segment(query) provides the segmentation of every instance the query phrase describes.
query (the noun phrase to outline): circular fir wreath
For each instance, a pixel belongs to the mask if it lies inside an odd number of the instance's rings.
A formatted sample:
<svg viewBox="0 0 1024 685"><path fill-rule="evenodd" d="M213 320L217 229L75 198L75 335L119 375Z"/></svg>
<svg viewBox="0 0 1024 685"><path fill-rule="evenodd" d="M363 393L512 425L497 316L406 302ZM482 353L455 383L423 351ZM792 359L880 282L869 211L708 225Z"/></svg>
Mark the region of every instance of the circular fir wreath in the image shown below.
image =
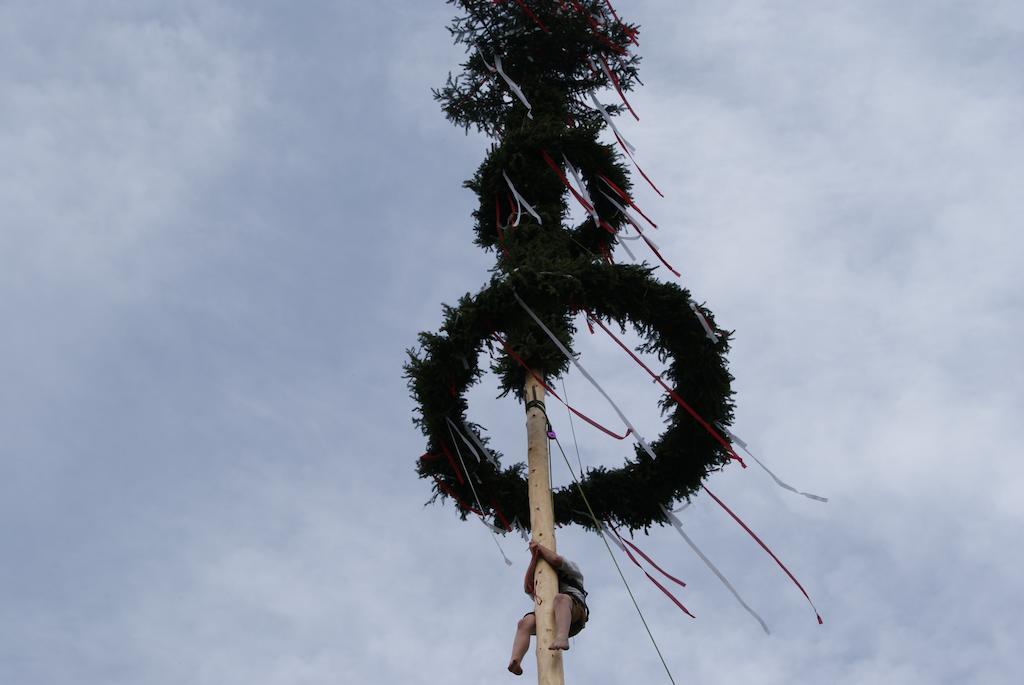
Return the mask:
<svg viewBox="0 0 1024 685"><path fill-rule="evenodd" d="M565 344L576 331L571 322L572 312L589 312L596 320L634 329L643 340L642 351L655 354L668 367L660 376L707 423L731 424L733 404L725 355L730 335L724 332L713 344L690 309L690 293L675 284L656 281L648 267L591 263L580 263L571 273L518 272L498 275L476 296L465 295L456 307L447 307L441 332L420 334L420 351L411 351L406 370L410 389L419 406L416 421L428 439L428 448L418 464L419 475L435 479L435 495L455 499L462 519L474 511L492 518L496 526L508 529L514 525L525 530L530 519L524 463L501 467L500 455L489 450L492 459L462 461L474 471L469 475L452 455L470 452L467 445L459 450L460 432L474 442L486 443L481 426L467 422L465 393L484 374L478 360L486 349L493 357L491 368L499 377L503 396L511 392L521 399L528 370L547 369L550 377L565 373L568 363L517 302L516 295L523 298ZM724 466L731 454L691 413L667 396L661 406L669 413L667 428L651 445L655 459L638 445L621 468L596 467L581 475L581 485L598 519L637 530L664 521L663 507L691 495L710 472ZM553 490L556 523L595 527L577 488L568 486Z"/></svg>

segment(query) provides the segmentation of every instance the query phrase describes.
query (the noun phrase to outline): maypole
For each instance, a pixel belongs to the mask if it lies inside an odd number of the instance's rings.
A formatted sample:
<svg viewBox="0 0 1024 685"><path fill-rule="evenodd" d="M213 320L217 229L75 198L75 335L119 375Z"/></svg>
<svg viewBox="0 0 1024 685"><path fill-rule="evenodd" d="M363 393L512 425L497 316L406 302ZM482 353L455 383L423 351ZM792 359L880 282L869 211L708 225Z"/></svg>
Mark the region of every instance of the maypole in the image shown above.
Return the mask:
<svg viewBox="0 0 1024 685"><path fill-rule="evenodd" d="M452 123L477 130L494 140L484 161L465 186L477 195L474 243L497 256L488 285L446 309L440 331L421 333L404 370L419 411L414 420L427 438L427 449L417 462L418 475L433 482L434 499L452 500L461 519L477 518L498 534L528 527L535 540L555 550L554 526L574 524L599 533L607 526L632 530L677 523L671 506L700 492L706 477L732 460L743 463L726 437L734 408L726 359L731 334L716 327L713 314L676 283L659 280L653 273L660 267L680 278L648 235L656 227L632 197L631 167L660 195L660 191L635 161L636 149L623 137L612 117L627 113L638 119L626 95L638 81L637 27L620 19L609 0L447 0L461 12L448 27L456 43L467 48L463 71L434 93ZM611 404L623 424L607 427L567 404L570 412L611 439L635 441L621 468L588 468L575 483L550 490L548 399L563 402L549 382L564 375L573 364ZM571 350L578 323L606 333L656 380L667 425L658 439L646 440ZM479 361L485 354L504 394L513 394L527 411L528 464L503 465L501 454L491 448L483 427L470 421L465 393L485 372ZM553 629L552 599L558 584L548 564L539 563L536 580L538 673L543 685L562 685L561 652L547 649ZM631 327L643 342L638 350L656 358L661 372L655 372L607 326ZM637 249L646 249L656 265L615 263L612 251L632 240ZM582 208L586 218L577 226L567 225L568 201ZM668 589L658 585L685 611Z"/></svg>
<svg viewBox="0 0 1024 685"><path fill-rule="evenodd" d="M532 377L527 379L524 389L527 410L526 414L529 500L531 534L533 539L552 550L557 551L554 527L554 514L550 480L550 468L547 421L544 403L544 386ZM535 615L537 624L535 646L539 685L563 685L564 681L561 651L555 651L547 649L555 636L554 597L558 590L557 573L544 561L540 560L535 571L534 582Z"/></svg>

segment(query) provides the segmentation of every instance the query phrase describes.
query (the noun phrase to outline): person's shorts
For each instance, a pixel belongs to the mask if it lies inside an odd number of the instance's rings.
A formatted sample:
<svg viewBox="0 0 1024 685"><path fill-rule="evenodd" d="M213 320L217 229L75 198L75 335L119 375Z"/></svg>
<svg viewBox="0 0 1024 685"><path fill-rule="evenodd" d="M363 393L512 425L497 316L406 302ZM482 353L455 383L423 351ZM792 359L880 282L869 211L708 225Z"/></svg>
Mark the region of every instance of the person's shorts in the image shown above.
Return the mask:
<svg viewBox="0 0 1024 685"><path fill-rule="evenodd" d="M574 596L566 594L570 597L571 603L571 620L569 633L569 637L573 637L583 629L589 618L589 609ZM523 616L535 615L535 612L528 612Z"/></svg>
<svg viewBox="0 0 1024 685"><path fill-rule="evenodd" d="M569 637L572 637L579 633L584 627L589 618L589 609L573 595L569 595L571 600L571 621L569 633Z"/></svg>

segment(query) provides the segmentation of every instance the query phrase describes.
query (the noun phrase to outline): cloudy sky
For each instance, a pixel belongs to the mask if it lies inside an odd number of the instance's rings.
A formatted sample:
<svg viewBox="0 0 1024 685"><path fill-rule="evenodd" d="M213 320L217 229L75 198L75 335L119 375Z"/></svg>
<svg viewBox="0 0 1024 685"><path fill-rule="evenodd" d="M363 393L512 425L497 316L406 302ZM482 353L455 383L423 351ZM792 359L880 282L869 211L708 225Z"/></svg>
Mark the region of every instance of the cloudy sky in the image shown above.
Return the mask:
<svg viewBox="0 0 1024 685"><path fill-rule="evenodd" d="M471 245L471 195L460 187L482 158L487 141L449 126L429 95L461 58L443 29L452 9L439 0L364 2L15 0L0 3L0 296L0 681L20 685L180 685L503 682L514 622L530 605L520 588L526 545L514 535L501 539L508 568L483 525L458 521L451 504L424 507L431 490L412 470L423 445L400 371L406 348L440 321L440 305L483 285L493 258ZM636 541L689 585L681 595L698 619L685 618L633 567L623 568L677 682L1010 683L1019 669L1024 471L1015 427L1023 411L1021 217L1024 206L1024 6L1017 0L862 2L618 0L619 13L642 24L643 88L631 98L643 121L620 123L667 198L638 189L639 202L661 227L656 239L693 291L736 336L731 362L738 402L736 431L784 480L831 498L824 505L786 493L756 468L717 473L711 484L800 577L826 619L823 627L773 562L712 503L699 498L681 515L689 533L773 628L767 637L670 528ZM669 682L599 537L562 528L559 548L581 564L591 593L592 620L566 657L567 682ZM606 341L583 335L578 343L589 366L650 436L660 432L654 387ZM525 453L521 410L486 383L474 395L474 414L509 458ZM624 447L576 425L583 464L621 462ZM615 414L571 374L567 391L594 415L613 424ZM561 438L572 427L552 413Z"/></svg>

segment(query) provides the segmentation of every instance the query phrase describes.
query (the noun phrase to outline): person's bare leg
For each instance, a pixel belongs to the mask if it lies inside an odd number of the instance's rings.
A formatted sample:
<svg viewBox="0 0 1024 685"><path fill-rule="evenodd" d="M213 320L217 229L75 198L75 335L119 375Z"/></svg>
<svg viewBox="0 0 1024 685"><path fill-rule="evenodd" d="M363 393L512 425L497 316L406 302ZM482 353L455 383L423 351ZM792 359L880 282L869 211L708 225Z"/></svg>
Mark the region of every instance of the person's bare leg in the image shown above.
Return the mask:
<svg viewBox="0 0 1024 685"><path fill-rule="evenodd" d="M535 616L532 614L528 614L518 621L518 623L513 643L511 660L508 666L508 670L515 675L520 675L523 673L521 665L521 661L529 648L531 635L535 634L536 627Z"/></svg>
<svg viewBox="0 0 1024 685"><path fill-rule="evenodd" d="M571 618L571 599L567 594L557 593L554 599L555 631L555 637L548 649L553 650L569 650L568 632L570 628Z"/></svg>

